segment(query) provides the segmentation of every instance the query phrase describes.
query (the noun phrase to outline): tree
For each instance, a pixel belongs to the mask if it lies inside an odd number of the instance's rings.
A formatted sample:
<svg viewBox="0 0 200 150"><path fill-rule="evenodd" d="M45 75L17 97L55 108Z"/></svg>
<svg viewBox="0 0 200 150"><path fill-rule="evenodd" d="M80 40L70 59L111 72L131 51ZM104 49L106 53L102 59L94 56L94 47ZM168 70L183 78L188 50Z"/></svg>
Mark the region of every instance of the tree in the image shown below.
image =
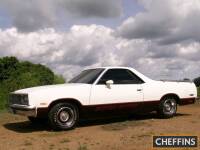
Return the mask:
<svg viewBox="0 0 200 150"><path fill-rule="evenodd" d="M0 81L7 80L5 79L11 78L9 77L13 75L12 74L16 68L16 67L19 62L15 57L5 57L1 59L0 60Z"/></svg>
<svg viewBox="0 0 200 150"><path fill-rule="evenodd" d="M59 75L55 75L54 78L54 83L59 84L65 83L65 78L64 80L63 76Z"/></svg>
<svg viewBox="0 0 200 150"><path fill-rule="evenodd" d="M194 82L197 87L199 87L200 85L200 77L198 77L194 79Z"/></svg>
<svg viewBox="0 0 200 150"><path fill-rule="evenodd" d="M47 85L64 83L65 81L63 77L55 74L47 67L43 65L39 64L34 64L30 62L26 61L20 61L15 57L2 57L4 58L0 58L0 109L4 107L5 103L8 98L8 93L14 91L18 89L26 88L36 86Z"/></svg>

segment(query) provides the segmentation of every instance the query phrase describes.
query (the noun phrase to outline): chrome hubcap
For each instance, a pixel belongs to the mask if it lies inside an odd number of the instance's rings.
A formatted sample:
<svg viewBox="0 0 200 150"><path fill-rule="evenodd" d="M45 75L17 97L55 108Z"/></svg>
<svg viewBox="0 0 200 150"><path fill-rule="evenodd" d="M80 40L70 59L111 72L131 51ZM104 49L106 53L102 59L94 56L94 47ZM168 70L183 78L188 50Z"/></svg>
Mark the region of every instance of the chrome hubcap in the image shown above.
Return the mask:
<svg viewBox="0 0 200 150"><path fill-rule="evenodd" d="M70 117L68 112L64 111L62 111L61 113L60 111L60 116L59 116L61 121L64 122L68 121L69 117Z"/></svg>
<svg viewBox="0 0 200 150"><path fill-rule="evenodd" d="M59 121L61 125L65 126L69 126L73 125L75 117L75 114L72 108L70 107L66 107L68 106L60 108L58 112L57 111L57 115L58 121Z"/></svg>
<svg viewBox="0 0 200 150"><path fill-rule="evenodd" d="M165 101L164 106L164 111L168 113L174 113L176 110L176 103L174 99L169 99Z"/></svg>

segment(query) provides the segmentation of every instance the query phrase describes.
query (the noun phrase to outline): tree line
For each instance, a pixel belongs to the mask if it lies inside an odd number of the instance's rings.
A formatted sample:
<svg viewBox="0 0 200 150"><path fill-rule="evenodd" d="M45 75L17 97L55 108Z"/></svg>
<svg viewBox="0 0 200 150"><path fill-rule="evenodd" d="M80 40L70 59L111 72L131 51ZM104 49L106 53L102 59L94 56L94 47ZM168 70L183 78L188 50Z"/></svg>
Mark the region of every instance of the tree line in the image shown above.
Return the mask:
<svg viewBox="0 0 200 150"><path fill-rule="evenodd" d="M64 83L65 81L63 77L59 75L54 74L49 68L43 65L39 64L34 64L28 61L20 61L15 57L2 57L4 58L0 58L0 109L4 109L7 99L8 101L8 95L9 93L18 89L26 88L36 86L48 85L55 84Z"/></svg>

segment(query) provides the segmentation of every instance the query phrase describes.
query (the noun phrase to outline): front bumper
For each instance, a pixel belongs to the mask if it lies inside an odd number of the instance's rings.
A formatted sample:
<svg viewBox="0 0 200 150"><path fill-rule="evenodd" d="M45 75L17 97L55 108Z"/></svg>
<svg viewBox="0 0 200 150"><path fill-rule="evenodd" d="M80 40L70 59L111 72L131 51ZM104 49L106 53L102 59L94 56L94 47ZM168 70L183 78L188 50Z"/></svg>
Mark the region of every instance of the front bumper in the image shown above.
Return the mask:
<svg viewBox="0 0 200 150"><path fill-rule="evenodd" d="M36 117L37 115L37 111L36 107L32 106L23 105L13 104L9 106L9 112L15 114L26 116Z"/></svg>

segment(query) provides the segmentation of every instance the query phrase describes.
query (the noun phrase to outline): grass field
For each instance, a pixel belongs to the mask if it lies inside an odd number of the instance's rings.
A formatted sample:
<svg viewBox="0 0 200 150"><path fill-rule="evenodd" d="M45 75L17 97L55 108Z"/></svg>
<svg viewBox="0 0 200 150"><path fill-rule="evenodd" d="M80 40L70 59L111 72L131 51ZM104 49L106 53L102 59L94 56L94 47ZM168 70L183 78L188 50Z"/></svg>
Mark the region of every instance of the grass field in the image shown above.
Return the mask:
<svg viewBox="0 0 200 150"><path fill-rule="evenodd" d="M200 87L197 88L198 93L198 97L200 97Z"/></svg>

